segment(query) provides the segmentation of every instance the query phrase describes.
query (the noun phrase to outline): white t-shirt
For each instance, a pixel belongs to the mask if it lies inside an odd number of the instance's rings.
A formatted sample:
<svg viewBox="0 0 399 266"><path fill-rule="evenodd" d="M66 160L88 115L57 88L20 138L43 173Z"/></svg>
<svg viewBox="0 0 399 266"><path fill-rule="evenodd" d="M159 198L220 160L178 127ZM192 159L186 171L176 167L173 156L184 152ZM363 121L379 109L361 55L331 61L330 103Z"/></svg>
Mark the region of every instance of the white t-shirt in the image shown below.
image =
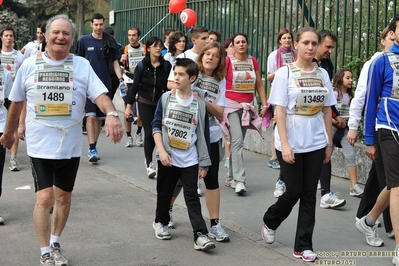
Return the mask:
<svg viewBox="0 0 399 266"><path fill-rule="evenodd" d="M164 56L164 58L165 60L170 62L172 66L173 69L174 64L175 66L176 60L176 56L174 56L169 52L167 52Z"/></svg>
<svg viewBox="0 0 399 266"><path fill-rule="evenodd" d="M191 141L190 146L188 149L184 150L173 148L171 149L172 165L177 167L184 168L198 164L198 154L196 146L197 137L196 132L196 126L194 126ZM193 99L193 93L190 98L186 100L181 99L178 95L178 93L176 93L176 99L179 105L188 106L192 103ZM198 116L198 110L196 116L197 118Z"/></svg>
<svg viewBox="0 0 399 266"><path fill-rule="evenodd" d="M16 49L11 50L13 51L7 52L3 50L2 49L1 54L4 55L9 56L15 53L15 51L17 56L16 59L16 66L15 76L17 73L19 68L24 60L24 55L19 51L14 50ZM4 63L2 60L2 65L5 67L6 67L3 63ZM8 98L8 94L7 94L5 98Z"/></svg>
<svg viewBox="0 0 399 266"><path fill-rule="evenodd" d="M226 90L226 80L225 78L220 81L219 85L219 89L220 93L216 99L214 103L219 106L226 107L226 98L225 94ZM214 143L218 141L223 137L222 132L219 125L215 126L210 126L209 130L210 132L210 143ZM209 120L211 120L216 119L211 115L209 115ZM192 84L192 88L196 86L195 85L198 80L198 79ZM200 73L198 78L202 77Z"/></svg>
<svg viewBox="0 0 399 266"><path fill-rule="evenodd" d="M277 50L275 50L270 53L267 60L267 73L274 73L277 69L277 59L276 61Z"/></svg>
<svg viewBox="0 0 399 266"><path fill-rule="evenodd" d="M36 42L38 41L33 41L31 42L30 42L26 45L25 46L24 59L26 59L30 57L31 56L36 55L41 49L41 45L43 44Z"/></svg>
<svg viewBox="0 0 399 266"><path fill-rule="evenodd" d="M196 62L196 58L198 57L198 54L194 53L191 49L189 50L188 50L183 53L182 53L175 57L178 58L188 58ZM173 66L175 65L172 65L172 70L171 68L170 74L168 78L168 81L174 81L174 73Z"/></svg>
<svg viewBox="0 0 399 266"><path fill-rule="evenodd" d="M10 72L3 67L4 73L3 72L4 78L4 96L8 95L4 98L7 98L10 93L10 92L12 88L12 80ZM4 111L5 106L1 106L0 109L0 132L4 132L5 127L6 119Z"/></svg>
<svg viewBox="0 0 399 266"><path fill-rule="evenodd" d="M36 63L36 55L25 60L21 66L14 82L9 98L12 102L19 102L27 100L26 133L27 152L29 156L38 158L49 159L68 159L72 157L80 157L82 152L82 132L81 121L83 117L86 97L93 101L102 94L109 92L95 73L87 60L79 56L73 56L73 85L72 108L72 119L47 120L41 119L35 119L34 100L34 78ZM43 60L50 65L59 65L64 63L66 59L59 61L50 60L43 52ZM63 138L63 130L55 128L54 126L63 127L69 127L64 131L65 135Z"/></svg>
<svg viewBox="0 0 399 266"><path fill-rule="evenodd" d="M286 67L283 67L277 70L274 80L273 89L270 96L269 101L271 104L285 107L287 115L286 120L286 129L288 142L295 153L302 153L314 151L326 147L328 140L323 115L321 111L317 114L312 116L295 115L295 109L297 96L299 91L296 85L290 68ZM336 101L328 74L324 69L320 68L324 81L328 89L329 93L325 101L324 106L331 106L337 103ZM276 128L275 133L275 148L282 152L280 137Z"/></svg>
<svg viewBox="0 0 399 266"><path fill-rule="evenodd" d="M350 115L349 119L348 124L349 129L356 130L358 129L359 122L361 119L364 106L365 102L364 101L367 90L367 85L369 69L373 61L377 59L382 53L380 52L376 52L369 61L364 64L357 82L357 86L355 92L354 97L351 102L350 107Z"/></svg>

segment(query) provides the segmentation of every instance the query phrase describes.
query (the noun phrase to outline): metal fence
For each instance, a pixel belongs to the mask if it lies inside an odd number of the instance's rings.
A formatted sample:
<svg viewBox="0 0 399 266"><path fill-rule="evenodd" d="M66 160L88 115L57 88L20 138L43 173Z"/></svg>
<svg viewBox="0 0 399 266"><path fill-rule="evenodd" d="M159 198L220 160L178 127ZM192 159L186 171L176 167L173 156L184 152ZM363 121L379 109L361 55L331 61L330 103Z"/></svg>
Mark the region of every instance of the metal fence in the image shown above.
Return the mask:
<svg viewBox="0 0 399 266"><path fill-rule="evenodd" d="M197 14L197 25L221 31L223 40L238 32L246 33L249 38L249 53L258 59L263 75L267 71L266 66L268 54L277 48L276 39L278 33L281 28L290 28L295 35L297 29L306 26L311 26L317 29L328 29L334 32L338 37L338 42L332 57L336 69L345 66L350 66L356 73L364 61L368 60L375 51L379 50L379 36L381 32L388 24L390 20L397 12L397 1L379 0L294 0L187 0L187 8L193 9ZM154 28L148 36L163 36L163 29L172 28L186 32L190 30L180 22L179 14L169 14L168 0L148 0L144 1L130 0L111 0L111 8L114 12L114 22L111 26L115 29L117 40L123 44L127 43L127 29L133 26L140 27L143 36L159 22L163 20L158 26Z"/></svg>

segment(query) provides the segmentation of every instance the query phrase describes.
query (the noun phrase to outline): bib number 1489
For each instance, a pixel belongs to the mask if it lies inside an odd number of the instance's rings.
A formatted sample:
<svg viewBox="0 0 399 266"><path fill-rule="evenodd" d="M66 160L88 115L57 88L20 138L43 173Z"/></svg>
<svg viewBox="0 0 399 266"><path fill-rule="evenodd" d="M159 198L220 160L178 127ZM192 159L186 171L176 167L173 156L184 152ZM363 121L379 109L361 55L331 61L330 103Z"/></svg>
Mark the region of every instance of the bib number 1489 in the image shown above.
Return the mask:
<svg viewBox="0 0 399 266"><path fill-rule="evenodd" d="M64 101L64 93L60 92L61 93L55 92L51 92L49 93L46 92L42 93L42 94L44 98L44 101Z"/></svg>

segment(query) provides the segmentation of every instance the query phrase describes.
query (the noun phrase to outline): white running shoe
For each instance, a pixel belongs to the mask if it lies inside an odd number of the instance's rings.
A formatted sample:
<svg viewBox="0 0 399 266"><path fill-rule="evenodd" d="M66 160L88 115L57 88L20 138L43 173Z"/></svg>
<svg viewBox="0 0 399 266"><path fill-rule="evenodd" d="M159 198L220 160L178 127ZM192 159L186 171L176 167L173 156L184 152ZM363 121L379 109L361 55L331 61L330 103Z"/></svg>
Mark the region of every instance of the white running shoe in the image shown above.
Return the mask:
<svg viewBox="0 0 399 266"><path fill-rule="evenodd" d="M209 239L207 236L200 233L198 233L198 237L194 242L194 249L197 250L206 250L213 249L216 247L214 243L210 240Z"/></svg>
<svg viewBox="0 0 399 266"><path fill-rule="evenodd" d="M136 144L138 147L142 147L143 145L143 140L142 133L138 133L140 134L136 134Z"/></svg>
<svg viewBox="0 0 399 266"><path fill-rule="evenodd" d="M169 233L168 226L162 224L159 222L157 223L156 224L154 220L153 225L153 229L155 230L155 234L156 238L157 238L161 240L167 240L171 239L171 237Z"/></svg>
<svg viewBox="0 0 399 266"><path fill-rule="evenodd" d="M239 195L244 195L246 191L245 185L241 182L237 182L239 183L236 183L235 189L235 193Z"/></svg>
<svg viewBox="0 0 399 266"><path fill-rule="evenodd" d="M337 196L339 195L339 192L334 193L330 191L330 193L328 193L322 196L320 204L320 207L325 209L332 208L336 208L344 206L346 203L347 202L343 199L339 199Z"/></svg>
<svg viewBox="0 0 399 266"><path fill-rule="evenodd" d="M169 209L169 213L170 219L168 224L168 228L171 229L175 229L175 226L173 220L173 210L171 209Z"/></svg>
<svg viewBox="0 0 399 266"><path fill-rule="evenodd" d="M271 244L274 243L275 239L276 230L269 229L266 224L264 224L261 230L261 235L263 239L267 244Z"/></svg>
<svg viewBox="0 0 399 266"><path fill-rule="evenodd" d="M362 196L363 192L364 192L362 188L357 184L352 188L350 188L350 192L349 195L353 197L358 197Z"/></svg>
<svg viewBox="0 0 399 266"><path fill-rule="evenodd" d="M125 147L133 147L133 137L129 136L127 141L125 145Z"/></svg>
<svg viewBox="0 0 399 266"><path fill-rule="evenodd" d="M366 224L366 216L364 216L355 223L357 230L365 235L367 244L371 246L378 247L382 246L384 243L382 239L378 236L378 232L377 225L375 225L371 227Z"/></svg>
<svg viewBox="0 0 399 266"><path fill-rule="evenodd" d="M275 189L273 195L276 199L277 198L284 194L284 193L286 189L285 182L280 179L276 182Z"/></svg>
<svg viewBox="0 0 399 266"><path fill-rule="evenodd" d="M147 171L147 174L148 178L154 178L156 174L156 172L153 162L150 162L147 168L146 167Z"/></svg>
<svg viewBox="0 0 399 266"><path fill-rule="evenodd" d="M219 222L217 225L211 227L208 234L208 237L215 239L219 242L225 242L230 240L229 236L225 231Z"/></svg>

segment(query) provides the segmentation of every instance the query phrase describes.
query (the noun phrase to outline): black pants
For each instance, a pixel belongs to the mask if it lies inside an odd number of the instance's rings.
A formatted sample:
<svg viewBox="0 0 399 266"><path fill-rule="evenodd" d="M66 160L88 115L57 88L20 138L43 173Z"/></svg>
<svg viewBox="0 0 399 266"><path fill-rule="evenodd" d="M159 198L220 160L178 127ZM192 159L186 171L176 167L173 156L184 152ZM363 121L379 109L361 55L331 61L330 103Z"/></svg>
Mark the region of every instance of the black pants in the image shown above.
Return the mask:
<svg viewBox="0 0 399 266"><path fill-rule="evenodd" d="M155 142L152 135L152 129L151 122L153 121L156 108L156 105L151 105L139 102L138 103L138 107L140 118L141 119L144 130L144 151L146 162L148 167L149 163L152 162L153 155L153 151L155 147Z"/></svg>
<svg viewBox="0 0 399 266"><path fill-rule="evenodd" d="M263 220L266 225L271 229L276 230L280 225L289 215L297 201L300 200L298 215L296 235L295 238L294 251L301 252L305 250L313 250L312 242L312 238L315 221L316 191L325 153L325 148L311 152L295 154L295 164L287 164L282 158L282 153L277 150L277 155L280 165L281 172L284 177L284 181L286 185L286 192L278 198L277 202L268 209L264 215Z"/></svg>
<svg viewBox="0 0 399 266"><path fill-rule="evenodd" d="M0 147L0 198L2 194L2 184L3 174L5 159L6 153L6 149L1 146ZM0 138L2 134L3 133L0 133Z"/></svg>
<svg viewBox="0 0 399 266"><path fill-rule="evenodd" d="M331 162L330 160L327 164L323 164L320 176L321 195L322 196L326 194L330 193L331 189L330 190L331 180L331 173L332 171Z"/></svg>
<svg viewBox="0 0 399 266"><path fill-rule="evenodd" d="M207 234L208 232L205 222L202 216L200 201L197 192L198 168L198 164L196 165L184 168L174 167L176 166L169 167L163 166L159 160L158 163L157 188L157 201L155 222L159 222L166 226L170 220L169 213L170 202L177 182L179 178L182 181L184 190L184 197L193 231L194 235L194 241L197 237L197 233Z"/></svg>
<svg viewBox="0 0 399 266"><path fill-rule="evenodd" d="M369 213L373 207L381 191L385 188L386 184L385 174L384 167L382 159L381 151L379 143L378 135L376 132L375 137L375 141L377 148L378 153L376 162L372 161L372 166L369 172L368 178L366 184L364 188L364 192L360 201L356 217L361 218ZM383 213L384 226L387 233L393 230L391 221L389 207Z"/></svg>

